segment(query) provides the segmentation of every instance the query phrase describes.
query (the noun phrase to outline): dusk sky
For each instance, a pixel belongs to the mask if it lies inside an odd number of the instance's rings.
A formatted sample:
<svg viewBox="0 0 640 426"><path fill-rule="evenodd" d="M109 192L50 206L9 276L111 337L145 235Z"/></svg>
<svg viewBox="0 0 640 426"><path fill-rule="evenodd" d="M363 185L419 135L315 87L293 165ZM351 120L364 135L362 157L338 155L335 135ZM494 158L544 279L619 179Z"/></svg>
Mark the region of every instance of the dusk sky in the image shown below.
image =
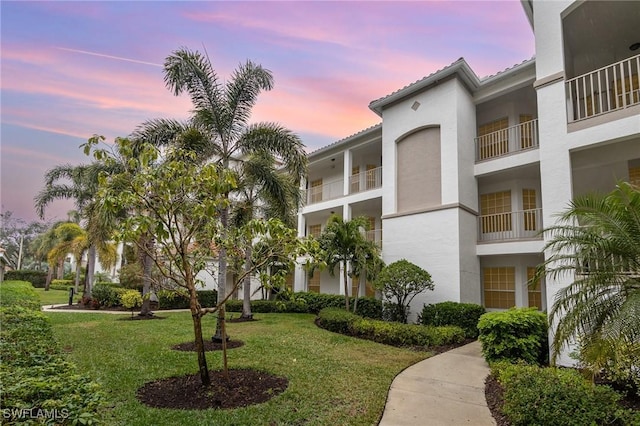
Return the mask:
<svg viewBox="0 0 640 426"><path fill-rule="evenodd" d="M77 147L94 134L102 134L111 142L116 136L128 136L140 123L153 118L187 119L191 106L188 96L174 97L164 86L162 65L166 56L180 47L207 52L219 76L225 79L238 64L249 59L274 72L275 88L260 95L251 122L276 121L299 134L309 152L380 122L379 117L367 108L369 103L442 68L463 56L480 78L494 74L534 56L534 36L519 0L494 1L330 2L99 1L1 1L1 25L1 207L28 221L36 219L33 198L42 187L45 172L56 165L88 163L90 159ZM55 202L46 210L46 219L64 219L73 202Z"/></svg>

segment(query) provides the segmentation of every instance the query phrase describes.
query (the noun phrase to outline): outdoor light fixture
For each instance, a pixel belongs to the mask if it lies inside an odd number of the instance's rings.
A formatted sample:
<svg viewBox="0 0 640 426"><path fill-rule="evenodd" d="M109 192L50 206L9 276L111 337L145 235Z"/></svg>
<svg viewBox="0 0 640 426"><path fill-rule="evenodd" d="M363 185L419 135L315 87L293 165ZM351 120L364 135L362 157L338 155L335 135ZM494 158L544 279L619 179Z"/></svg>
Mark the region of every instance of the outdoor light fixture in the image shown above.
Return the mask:
<svg viewBox="0 0 640 426"><path fill-rule="evenodd" d="M634 51L640 49L640 42L635 42L637 43L634 43L629 46L629 50Z"/></svg>

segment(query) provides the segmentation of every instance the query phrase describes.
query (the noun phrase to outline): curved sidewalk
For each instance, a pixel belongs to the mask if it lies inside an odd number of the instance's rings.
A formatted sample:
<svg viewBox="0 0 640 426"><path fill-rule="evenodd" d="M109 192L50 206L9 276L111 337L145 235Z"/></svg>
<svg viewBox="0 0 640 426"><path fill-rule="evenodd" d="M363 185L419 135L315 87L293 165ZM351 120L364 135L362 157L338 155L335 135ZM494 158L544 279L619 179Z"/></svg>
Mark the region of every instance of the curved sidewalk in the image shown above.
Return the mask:
<svg viewBox="0 0 640 426"><path fill-rule="evenodd" d="M496 424L486 403L484 381L490 371L481 354L481 346L479 342L474 342L424 360L404 370L392 382L382 418L378 426L419 426L460 425L487 426Z"/></svg>

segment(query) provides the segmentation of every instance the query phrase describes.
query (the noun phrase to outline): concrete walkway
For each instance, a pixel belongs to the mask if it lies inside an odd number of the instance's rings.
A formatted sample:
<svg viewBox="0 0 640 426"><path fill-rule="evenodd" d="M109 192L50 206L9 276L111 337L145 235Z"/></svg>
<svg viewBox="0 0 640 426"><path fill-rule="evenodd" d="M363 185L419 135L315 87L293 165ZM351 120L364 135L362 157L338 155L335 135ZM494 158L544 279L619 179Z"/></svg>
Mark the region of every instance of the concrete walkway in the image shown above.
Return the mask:
<svg viewBox="0 0 640 426"><path fill-rule="evenodd" d="M481 354L481 344L477 341L421 361L401 372L392 382L382 418L378 426L408 426L471 425L475 426L496 425L485 400L484 387L485 378L489 373L489 369Z"/></svg>
<svg viewBox="0 0 640 426"><path fill-rule="evenodd" d="M131 315L131 311L113 311L109 310L77 309L54 309L57 307L68 306L68 304L56 304L52 305L45 305L41 306L41 310L47 312L79 313L93 313L116 314L124 314ZM162 313L183 312L190 312L190 309L175 309L173 310L153 310L154 314ZM134 313L136 312L134 309Z"/></svg>

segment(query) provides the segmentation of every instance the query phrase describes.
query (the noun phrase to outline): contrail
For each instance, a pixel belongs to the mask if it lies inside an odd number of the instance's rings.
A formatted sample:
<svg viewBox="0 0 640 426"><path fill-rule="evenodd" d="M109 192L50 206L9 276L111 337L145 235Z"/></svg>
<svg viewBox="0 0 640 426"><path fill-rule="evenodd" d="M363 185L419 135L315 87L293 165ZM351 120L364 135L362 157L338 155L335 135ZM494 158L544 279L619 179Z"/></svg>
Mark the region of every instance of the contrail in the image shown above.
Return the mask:
<svg viewBox="0 0 640 426"><path fill-rule="evenodd" d="M162 65L154 63L121 57L92 52L88 51L81 50L61 47L56 47L57 49L71 52L78 53L95 56L112 59L136 63L158 67L162 67Z"/></svg>

